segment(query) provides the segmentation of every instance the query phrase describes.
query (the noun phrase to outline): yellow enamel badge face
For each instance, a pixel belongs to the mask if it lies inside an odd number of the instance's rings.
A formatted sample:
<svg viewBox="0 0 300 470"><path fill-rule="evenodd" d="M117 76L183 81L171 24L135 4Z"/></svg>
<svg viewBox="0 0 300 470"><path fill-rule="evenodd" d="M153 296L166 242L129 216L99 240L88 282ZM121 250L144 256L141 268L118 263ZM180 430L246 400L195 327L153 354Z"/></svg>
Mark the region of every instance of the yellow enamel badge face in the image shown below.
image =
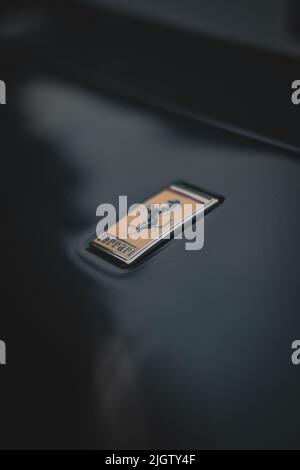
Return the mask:
<svg viewBox="0 0 300 470"><path fill-rule="evenodd" d="M151 250L151 251L163 241L172 237L185 226L189 224L208 209L218 204L219 199L185 185L174 184L167 187L148 199L142 204L137 204L130 208L127 214L96 237L91 243L93 251L103 252L129 265L146 255Z"/></svg>

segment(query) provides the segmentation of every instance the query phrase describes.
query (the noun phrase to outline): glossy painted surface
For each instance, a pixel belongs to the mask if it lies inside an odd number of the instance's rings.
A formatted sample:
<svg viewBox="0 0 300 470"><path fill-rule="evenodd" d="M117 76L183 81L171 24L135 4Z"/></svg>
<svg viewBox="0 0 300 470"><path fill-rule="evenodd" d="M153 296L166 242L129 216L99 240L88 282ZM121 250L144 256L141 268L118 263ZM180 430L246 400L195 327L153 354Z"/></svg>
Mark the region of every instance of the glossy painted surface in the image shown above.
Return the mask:
<svg viewBox="0 0 300 470"><path fill-rule="evenodd" d="M299 260L299 230L300 164L297 154L260 143L123 99L54 75L42 69L22 66L17 77L12 71L8 79L10 103L0 110L2 173L2 246L1 267L2 275L1 326L8 345L8 365L1 372L1 447L193 448L298 447L300 372L290 364L291 342L300 335ZM134 203L167 184L179 179L226 196L225 203L206 218L204 250L186 253L183 241L176 241L133 273L122 273L105 262L93 264L79 254L87 235L96 224L95 209L102 202L117 202L118 195L127 194Z"/></svg>

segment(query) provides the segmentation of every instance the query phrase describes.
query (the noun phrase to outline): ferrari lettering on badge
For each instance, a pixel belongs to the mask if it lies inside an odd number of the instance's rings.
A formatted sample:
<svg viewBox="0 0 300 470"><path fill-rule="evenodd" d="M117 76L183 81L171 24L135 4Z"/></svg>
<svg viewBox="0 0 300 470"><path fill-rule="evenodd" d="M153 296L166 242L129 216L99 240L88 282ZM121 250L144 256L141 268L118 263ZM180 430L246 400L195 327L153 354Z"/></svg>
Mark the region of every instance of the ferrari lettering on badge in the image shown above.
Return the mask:
<svg viewBox="0 0 300 470"><path fill-rule="evenodd" d="M204 215L208 210L218 205L220 198L194 188L185 184L171 184L148 199L142 204L133 204L126 212L118 221L113 220L116 212L113 206L111 211L109 210L112 205L106 204L100 205L97 210L97 215L101 216L110 213L111 217L102 217L97 227L97 237L91 240L89 247L95 254L108 256L122 264L130 266L154 251L163 243L172 238L186 238L186 250L198 250L203 247L204 239ZM122 198L127 200L126 196L120 196ZM195 230L192 229L194 223Z"/></svg>

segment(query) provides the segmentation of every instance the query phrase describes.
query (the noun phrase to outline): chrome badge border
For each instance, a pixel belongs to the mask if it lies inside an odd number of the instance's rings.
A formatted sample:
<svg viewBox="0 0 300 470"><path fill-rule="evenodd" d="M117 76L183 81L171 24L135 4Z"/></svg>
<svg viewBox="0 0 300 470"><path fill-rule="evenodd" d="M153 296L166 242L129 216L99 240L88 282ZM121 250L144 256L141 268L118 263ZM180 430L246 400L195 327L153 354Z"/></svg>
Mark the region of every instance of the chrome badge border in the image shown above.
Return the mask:
<svg viewBox="0 0 300 470"><path fill-rule="evenodd" d="M125 269L134 268L149 259L161 249L165 245L172 241L177 230L181 227L183 223L194 223L198 214L197 213L181 222L161 238L155 239L143 249L138 251L130 260L126 259L121 255L108 249L103 246L94 245L95 235L88 240L86 244L86 250L91 253L120 268ZM145 201L159 193L159 192L167 189L171 189L189 197L195 199L204 204L204 215L206 215L221 204L225 199L224 197L208 191L199 188L193 185L183 182L177 182L168 184L154 193L148 198L144 198Z"/></svg>

